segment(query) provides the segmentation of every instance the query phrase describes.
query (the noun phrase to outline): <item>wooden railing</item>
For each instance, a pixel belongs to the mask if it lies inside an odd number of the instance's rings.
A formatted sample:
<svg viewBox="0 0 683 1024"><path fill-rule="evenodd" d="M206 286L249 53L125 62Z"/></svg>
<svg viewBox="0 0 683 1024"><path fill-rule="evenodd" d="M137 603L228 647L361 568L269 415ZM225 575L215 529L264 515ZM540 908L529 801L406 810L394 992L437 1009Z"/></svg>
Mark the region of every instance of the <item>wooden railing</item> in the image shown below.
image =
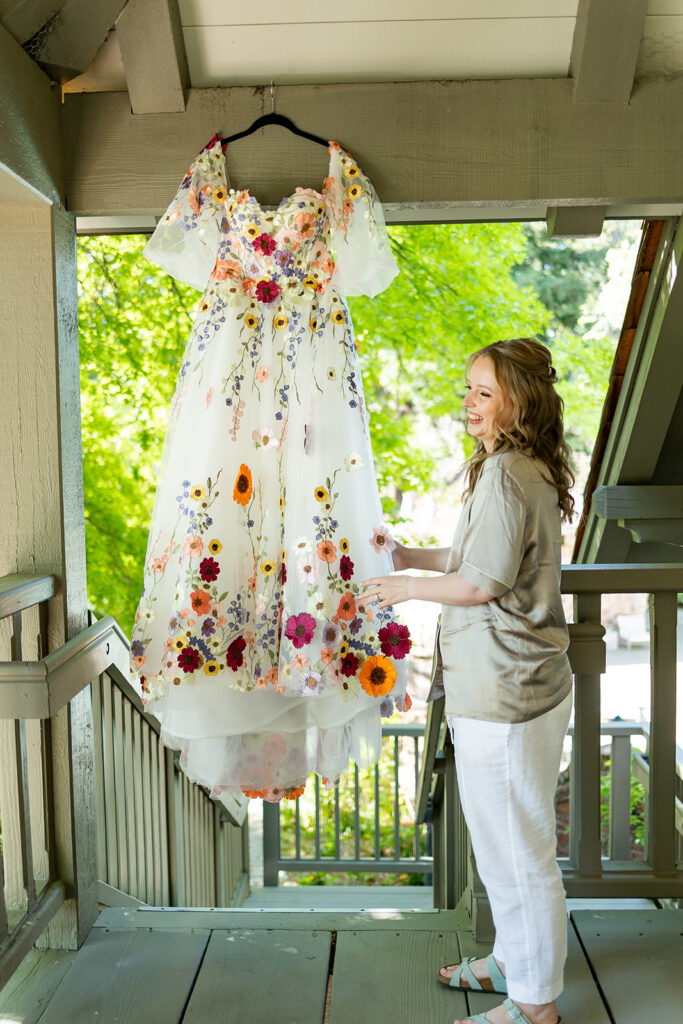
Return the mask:
<svg viewBox="0 0 683 1024"><path fill-rule="evenodd" d="M295 853L282 852L281 803L263 804L264 885L277 885L279 872L352 872L426 875L431 880L432 860L429 854L431 838L429 825L405 821L406 815L401 813L401 803L414 806L419 767L423 728L420 724L396 725L384 724L382 732L385 759L368 772L361 772L356 765L334 790L331 813L327 819L321 810L321 784L317 774L312 781L314 813L311 835L302 830L303 797L295 801L293 834L286 836ZM345 800L353 807L351 828L342 833L342 807ZM388 808L382 809L381 789L389 774ZM407 771L400 772L401 759ZM408 844L412 854L405 854Z"/></svg>
<svg viewBox="0 0 683 1024"><path fill-rule="evenodd" d="M0 580L0 628L12 660L0 663L0 988L70 894L57 869L57 844L68 851L75 841L72 821L61 821L54 808L62 784L52 753L52 734L56 716L80 692L90 686L94 726L94 785L96 797L97 900L103 904L149 903L176 906L239 906L248 888L248 841L245 818L246 802L213 797L207 789L191 783L181 771L177 755L160 744L160 722L146 712L127 675L129 652L127 641L111 616L95 622L57 650L47 654L48 600L55 592L54 577L10 577Z"/></svg>
<svg viewBox="0 0 683 1024"><path fill-rule="evenodd" d="M563 567L561 592L574 595L574 620L570 625L570 660L575 678L575 708L570 779L570 820L569 857L560 860L567 895L578 897L610 896L680 898L683 894L683 871L680 864L680 779L676 753L676 649L677 593L683 591L683 565L595 565ZM433 820L434 905L451 908L466 896L476 920L477 911L485 913L485 895L469 852L466 826L459 807L452 748L443 719L443 701L437 701L429 709L416 807L416 821ZM650 723L635 728L600 721L600 680L606 666L605 630L601 622L601 594L648 594L650 614ZM630 736L635 731L648 735L647 756L634 754L634 766L647 763L646 826L645 854L642 860L629 859L626 834L630 801ZM607 730L613 736L611 825L610 856L602 857L600 803L601 767L601 735Z"/></svg>

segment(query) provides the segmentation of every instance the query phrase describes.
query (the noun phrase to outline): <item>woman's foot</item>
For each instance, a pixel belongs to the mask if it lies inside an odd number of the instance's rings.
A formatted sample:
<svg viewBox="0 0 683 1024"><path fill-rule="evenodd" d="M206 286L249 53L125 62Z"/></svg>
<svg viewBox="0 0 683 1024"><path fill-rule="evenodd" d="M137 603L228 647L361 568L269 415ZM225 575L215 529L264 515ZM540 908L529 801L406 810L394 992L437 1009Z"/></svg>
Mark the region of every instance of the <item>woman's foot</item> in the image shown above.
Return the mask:
<svg viewBox="0 0 683 1024"><path fill-rule="evenodd" d="M486 960L486 956L481 958L473 959L468 960L468 966L475 978L481 983L484 990L491 991L491 981L489 971ZM449 983L453 973L461 966L461 962L457 964L447 965L441 968L439 974L444 983ZM465 989L469 989L471 987L462 975L458 987ZM504 964L496 959L495 962L504 976Z"/></svg>
<svg viewBox="0 0 683 1024"><path fill-rule="evenodd" d="M527 1004L514 1002L514 1004L526 1017L530 1024L562 1024L554 1002L546 1004ZM502 1004L486 1012L485 1019L491 1024L516 1024L505 1005ZM472 1017L454 1020L454 1024L472 1024Z"/></svg>

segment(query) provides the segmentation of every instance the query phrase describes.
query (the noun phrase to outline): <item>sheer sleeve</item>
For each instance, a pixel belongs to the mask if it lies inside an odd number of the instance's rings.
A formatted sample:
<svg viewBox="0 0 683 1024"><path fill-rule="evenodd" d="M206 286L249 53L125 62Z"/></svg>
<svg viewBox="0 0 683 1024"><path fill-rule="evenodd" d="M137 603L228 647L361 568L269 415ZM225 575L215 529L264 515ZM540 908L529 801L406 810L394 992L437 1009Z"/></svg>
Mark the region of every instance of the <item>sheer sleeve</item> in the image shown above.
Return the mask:
<svg viewBox="0 0 683 1024"><path fill-rule="evenodd" d="M142 253L145 257L165 270L173 277L203 291L214 267L219 243L223 205L227 196L225 165L221 140L212 141L198 156L183 178L176 195L158 224Z"/></svg>
<svg viewBox="0 0 683 1024"><path fill-rule="evenodd" d="M330 176L325 183L325 198L333 230L332 240L335 269L332 285L347 296L362 295L373 297L387 288L399 271L391 249L381 204L371 183L349 154L332 144Z"/></svg>

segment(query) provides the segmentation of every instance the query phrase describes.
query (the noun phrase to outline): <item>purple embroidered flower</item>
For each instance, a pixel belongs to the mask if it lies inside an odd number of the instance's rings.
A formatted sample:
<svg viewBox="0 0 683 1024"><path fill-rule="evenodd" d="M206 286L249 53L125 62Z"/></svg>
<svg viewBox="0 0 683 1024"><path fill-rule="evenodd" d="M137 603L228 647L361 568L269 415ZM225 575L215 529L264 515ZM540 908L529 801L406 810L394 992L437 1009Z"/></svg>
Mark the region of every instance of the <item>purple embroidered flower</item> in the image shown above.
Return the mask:
<svg viewBox="0 0 683 1024"><path fill-rule="evenodd" d="M131 644L131 654L135 657L141 657L144 652L144 646L138 639Z"/></svg>
<svg viewBox="0 0 683 1024"><path fill-rule="evenodd" d="M278 248L274 255L275 262L282 268L286 268L291 265L293 258L291 252L285 249Z"/></svg>
<svg viewBox="0 0 683 1024"><path fill-rule="evenodd" d="M327 621L323 626L322 631L322 646L330 648L335 648L341 636L341 629L337 624L331 621Z"/></svg>
<svg viewBox="0 0 683 1024"><path fill-rule="evenodd" d="M349 623L349 631L354 635L358 633L361 628L362 624L362 619L357 616Z"/></svg>
<svg viewBox="0 0 683 1024"><path fill-rule="evenodd" d="M393 713L394 709L394 705L393 701L390 697L386 697L380 704L380 714L382 718L389 718Z"/></svg>
<svg viewBox="0 0 683 1024"><path fill-rule="evenodd" d="M298 615L294 615L290 616L286 623L285 634L292 642L293 646L300 649L305 645L309 644L312 640L316 624L315 618L307 613L303 612Z"/></svg>
<svg viewBox="0 0 683 1024"><path fill-rule="evenodd" d="M214 634L216 626L213 618L209 617L204 620L202 624L201 630L204 636L211 636Z"/></svg>

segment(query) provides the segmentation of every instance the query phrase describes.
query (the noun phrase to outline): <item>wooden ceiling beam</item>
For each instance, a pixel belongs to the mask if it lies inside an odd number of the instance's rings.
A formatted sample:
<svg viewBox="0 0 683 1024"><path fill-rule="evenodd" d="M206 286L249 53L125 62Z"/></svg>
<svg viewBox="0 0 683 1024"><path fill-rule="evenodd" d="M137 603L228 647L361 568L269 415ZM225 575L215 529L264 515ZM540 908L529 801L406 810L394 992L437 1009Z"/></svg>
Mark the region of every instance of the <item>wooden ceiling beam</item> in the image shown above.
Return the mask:
<svg viewBox="0 0 683 1024"><path fill-rule="evenodd" d="M602 232L607 207L603 205L589 206L561 206L548 208L546 220L549 237L599 237Z"/></svg>
<svg viewBox="0 0 683 1024"><path fill-rule="evenodd" d="M681 167L683 163L683 79L644 81L628 105L574 104L571 79L534 80L386 83L280 86L278 90L278 110L312 133L339 140L371 178L383 202L435 205L448 203L463 207L539 204L543 206L614 206L632 203L682 203ZM246 127L269 107L268 89L236 88L190 89L185 112L133 115L126 93L68 94L63 105L64 150L70 163L67 189L69 209L81 215L161 214L172 197L187 167L215 132L227 135ZM319 187L328 170L324 151L279 128L269 128L230 146L227 153L231 187L248 187L263 203L276 204L297 186Z"/></svg>
<svg viewBox="0 0 683 1024"><path fill-rule="evenodd" d="M570 61L570 73L574 81L574 101L581 102L628 103L631 95L637 61L649 0L579 0Z"/></svg>
<svg viewBox="0 0 683 1024"><path fill-rule="evenodd" d="M125 71L132 112L139 114L185 111L185 95L189 87L189 72L177 0L129 0L115 23Z"/></svg>

